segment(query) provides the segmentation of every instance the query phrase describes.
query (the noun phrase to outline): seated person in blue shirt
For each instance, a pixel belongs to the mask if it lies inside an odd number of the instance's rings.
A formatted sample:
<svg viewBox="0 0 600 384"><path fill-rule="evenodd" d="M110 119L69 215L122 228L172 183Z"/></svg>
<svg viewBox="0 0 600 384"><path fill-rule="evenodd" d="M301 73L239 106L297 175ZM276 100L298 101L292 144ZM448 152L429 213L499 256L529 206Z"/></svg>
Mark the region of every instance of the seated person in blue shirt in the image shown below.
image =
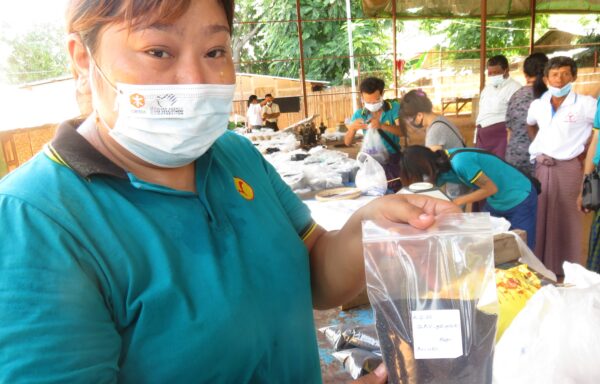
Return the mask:
<svg viewBox="0 0 600 384"><path fill-rule="evenodd" d="M484 210L489 212L492 216L503 217L511 223L511 229L517 228L527 231L527 243L530 248L534 249L535 241L537 206L537 190L532 181L519 170L493 154L484 150L472 148L459 148L433 151L425 146L410 146L405 149L400 165L400 171L402 182L406 185L416 182L428 181L440 186L449 182L462 184L474 189L472 192L455 198L452 202L458 206L486 199Z"/></svg>
<svg viewBox="0 0 600 384"><path fill-rule="evenodd" d="M363 134L366 134L368 129L377 129L382 139L384 147L387 151L386 157L387 159L384 165L387 180L392 180L399 177L398 170L398 163L401 150L400 141L400 137L406 137L405 129L399 118L400 106L397 101L388 101L383 99L385 84L383 80L375 77L368 77L363 80L359 87L363 108L356 110L351 119L352 123L347 126L348 130L344 137L344 141L346 145L350 146L358 130L362 130ZM395 191L399 190L401 187L399 180L389 183L388 187Z"/></svg>
<svg viewBox="0 0 600 384"><path fill-rule="evenodd" d="M312 220L309 211L247 139L226 130L234 92L235 76L230 45L233 13L232 0L71 0L67 11L68 46L79 95L91 96L93 113L87 118L64 122L44 151L0 181L0 383L36 382L55 383L319 383L321 379L312 308L331 308L354 297L365 285L361 238L361 220L380 218L426 228L440 211L455 211L454 206L423 198L383 197L357 211L340 231L327 233ZM387 379L384 368L361 382L382 383Z"/></svg>

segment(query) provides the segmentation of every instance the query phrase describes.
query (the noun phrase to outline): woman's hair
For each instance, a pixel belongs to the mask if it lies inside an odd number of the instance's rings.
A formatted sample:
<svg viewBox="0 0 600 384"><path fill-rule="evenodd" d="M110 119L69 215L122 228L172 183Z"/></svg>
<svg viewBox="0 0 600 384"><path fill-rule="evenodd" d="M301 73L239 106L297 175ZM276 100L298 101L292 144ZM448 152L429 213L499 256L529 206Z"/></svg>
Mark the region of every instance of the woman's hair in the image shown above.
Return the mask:
<svg viewBox="0 0 600 384"><path fill-rule="evenodd" d="M418 113L432 113L432 103L424 91L418 89L416 90L412 90L405 94L401 102L401 117L408 118L414 117Z"/></svg>
<svg viewBox="0 0 600 384"><path fill-rule="evenodd" d="M124 22L128 23L130 29L142 28L150 26L158 22L162 23L175 21L185 13L193 0L70 0L67 7L66 16L67 33L79 33L83 43L93 52L95 50L99 32L102 27L110 24ZM218 0L225 12L230 30L233 31L234 0Z"/></svg>
<svg viewBox="0 0 600 384"><path fill-rule="evenodd" d="M258 99L257 95L250 95L248 99L248 107L254 100L258 100Z"/></svg>
<svg viewBox="0 0 600 384"><path fill-rule="evenodd" d="M540 97L544 93L547 91L547 87L543 80L544 74L544 69L549 60L547 56L543 53L533 53L526 58L523 65L523 70L525 74L529 77L535 77L535 81L533 85L533 92L536 99Z"/></svg>
<svg viewBox="0 0 600 384"><path fill-rule="evenodd" d="M413 145L405 148L402 154L402 158L400 162L400 177L403 185L407 186L413 183L423 181L423 176L428 176L429 180L433 183L437 180L438 174L451 171L450 161L445 151L439 150L434 152L425 146Z"/></svg>

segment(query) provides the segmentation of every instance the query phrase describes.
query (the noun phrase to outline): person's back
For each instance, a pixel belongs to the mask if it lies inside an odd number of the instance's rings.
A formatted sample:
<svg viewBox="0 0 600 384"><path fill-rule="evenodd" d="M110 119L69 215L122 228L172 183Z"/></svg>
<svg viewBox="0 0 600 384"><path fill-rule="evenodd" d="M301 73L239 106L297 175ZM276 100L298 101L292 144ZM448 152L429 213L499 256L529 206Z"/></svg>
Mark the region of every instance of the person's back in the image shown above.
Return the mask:
<svg viewBox="0 0 600 384"><path fill-rule="evenodd" d="M465 147L465 142L458 128L449 120L444 116L438 114L427 129L425 140L425 146L429 147L436 146L440 146L444 149L460 148Z"/></svg>

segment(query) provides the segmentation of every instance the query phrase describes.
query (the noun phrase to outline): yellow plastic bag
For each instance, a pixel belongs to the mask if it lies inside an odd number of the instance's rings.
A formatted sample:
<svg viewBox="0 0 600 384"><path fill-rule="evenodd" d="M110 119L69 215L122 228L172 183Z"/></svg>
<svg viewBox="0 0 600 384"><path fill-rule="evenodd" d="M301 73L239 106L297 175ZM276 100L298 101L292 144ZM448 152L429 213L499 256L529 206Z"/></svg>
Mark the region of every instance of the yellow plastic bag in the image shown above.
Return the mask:
<svg viewBox="0 0 600 384"><path fill-rule="evenodd" d="M511 323L514 318L526 304L533 294L539 290L541 286L540 280L533 272L529 270L526 264L521 264L517 266L506 270L500 269L496 269L496 283L499 308L499 316L497 328L496 341L500 339L504 331Z"/></svg>

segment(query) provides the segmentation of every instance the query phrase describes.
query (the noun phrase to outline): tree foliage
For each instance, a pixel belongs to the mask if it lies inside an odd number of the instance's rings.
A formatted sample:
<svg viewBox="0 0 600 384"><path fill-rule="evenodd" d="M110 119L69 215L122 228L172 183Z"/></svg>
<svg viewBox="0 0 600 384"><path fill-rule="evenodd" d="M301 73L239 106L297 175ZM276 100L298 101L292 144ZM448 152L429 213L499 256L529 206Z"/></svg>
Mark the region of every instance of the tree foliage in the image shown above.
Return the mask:
<svg viewBox="0 0 600 384"><path fill-rule="evenodd" d="M237 13L238 21L259 21L261 26L253 37L247 43L240 55L240 59L245 63L239 67L245 72L264 74L296 78L300 76L300 53L295 2L264 0L260 2L248 0L238 0L239 7L245 7L250 3L252 11L245 14ZM302 0L301 10L303 46L305 62L305 74L308 79L330 81L335 84L340 84L349 72L350 64L349 60L345 2L333 0ZM356 66L360 66L360 72L380 71L386 67L388 75L392 73L391 54L391 20L362 19L353 21L353 44ZM360 2L352 1L352 18L359 18L363 16ZM241 26L241 34L249 30L250 24L236 24L236 34ZM329 21L322 19L336 19Z"/></svg>
<svg viewBox="0 0 600 384"><path fill-rule="evenodd" d="M421 25L421 30L433 34L445 34L447 42L447 48L452 51L467 51L465 52L449 52L449 57L455 59L475 59L480 57L479 51L481 39L481 28L479 20L467 19L456 19L449 22L434 20L422 20ZM515 20L489 20L486 35L486 46L489 52L489 56L496 54L503 54L507 57L526 54L529 49L517 47L528 47L530 37L530 19L517 19ZM547 29L547 15L538 15L536 22L536 29Z"/></svg>
<svg viewBox="0 0 600 384"><path fill-rule="evenodd" d="M4 42L12 49L6 63L6 76L8 81L15 84L31 82L56 77L63 75L68 74L68 59L64 44L65 34L63 29L57 25L49 24L39 24L25 34L6 41Z"/></svg>

